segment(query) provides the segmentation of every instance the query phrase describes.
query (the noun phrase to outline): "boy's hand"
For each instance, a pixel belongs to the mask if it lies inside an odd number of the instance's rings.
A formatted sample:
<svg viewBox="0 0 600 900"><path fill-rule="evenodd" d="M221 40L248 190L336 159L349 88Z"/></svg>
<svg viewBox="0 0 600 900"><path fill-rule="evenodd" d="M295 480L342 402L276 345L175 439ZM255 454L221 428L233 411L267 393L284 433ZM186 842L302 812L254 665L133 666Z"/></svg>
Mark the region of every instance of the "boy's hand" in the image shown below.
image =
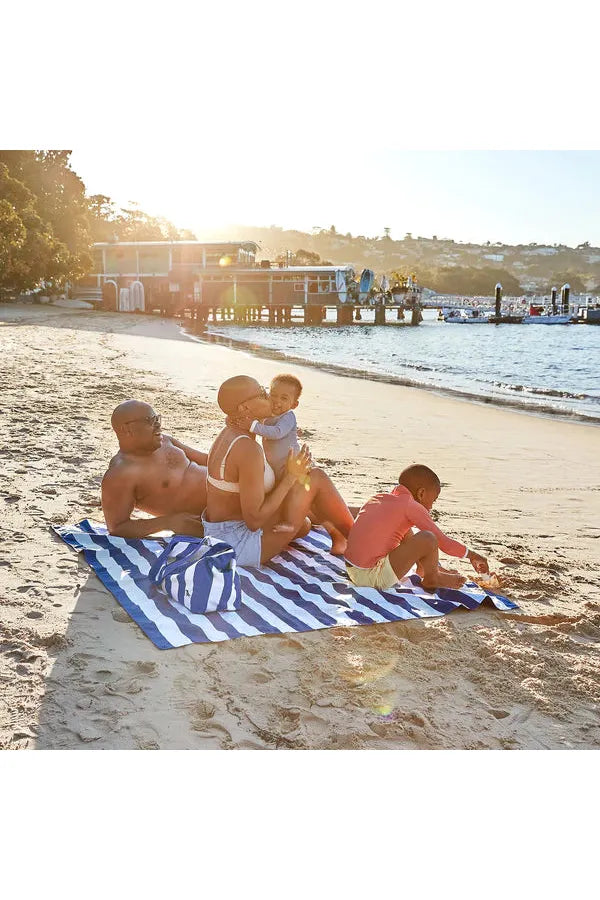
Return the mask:
<svg viewBox="0 0 600 900"><path fill-rule="evenodd" d="M480 574L489 574L489 568L487 560L485 557L479 554L474 551L470 550L468 553L468 558L476 572Z"/></svg>

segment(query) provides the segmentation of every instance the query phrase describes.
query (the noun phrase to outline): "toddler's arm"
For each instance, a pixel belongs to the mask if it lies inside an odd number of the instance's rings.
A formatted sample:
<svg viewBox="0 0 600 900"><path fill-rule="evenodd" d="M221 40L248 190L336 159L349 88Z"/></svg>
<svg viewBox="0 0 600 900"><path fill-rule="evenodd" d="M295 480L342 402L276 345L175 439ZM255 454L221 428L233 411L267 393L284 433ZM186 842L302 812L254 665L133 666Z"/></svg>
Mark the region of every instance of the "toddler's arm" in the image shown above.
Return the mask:
<svg viewBox="0 0 600 900"><path fill-rule="evenodd" d="M275 440L281 439L290 433L297 425L295 414L290 409L287 413L283 414L275 425L267 425L256 420L251 423L250 431L268 439Z"/></svg>

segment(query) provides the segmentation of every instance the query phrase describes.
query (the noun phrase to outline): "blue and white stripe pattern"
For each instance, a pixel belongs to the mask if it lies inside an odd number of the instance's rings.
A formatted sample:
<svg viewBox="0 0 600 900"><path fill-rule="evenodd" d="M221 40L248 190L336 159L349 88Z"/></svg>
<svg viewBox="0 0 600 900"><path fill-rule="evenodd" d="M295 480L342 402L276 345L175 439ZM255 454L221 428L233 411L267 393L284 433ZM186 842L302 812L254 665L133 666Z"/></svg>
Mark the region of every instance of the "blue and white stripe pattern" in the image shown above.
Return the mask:
<svg viewBox="0 0 600 900"><path fill-rule="evenodd" d="M190 612L203 614L237 609L241 603L241 589L239 577L236 573L237 563L234 551L230 545L210 537L200 538L174 536L155 560L148 574L149 578L174 600L187 608Z"/></svg>
<svg viewBox="0 0 600 900"><path fill-rule="evenodd" d="M337 626L369 625L410 619L441 616L461 607L475 610L487 598L500 610L513 609L517 605L500 595L487 594L472 582L460 590L440 589L433 594L423 590L416 575L410 576L395 589L383 592L372 588L356 588L347 579L343 560L328 553L332 542L323 528L315 527L307 537L295 541L267 565L260 568L238 567L242 590L240 607L234 611L200 614L191 612L184 605L170 601L147 576L151 567L167 543L159 539L129 540L108 535L104 526L85 520L76 526L56 527L55 532L75 550L81 551L102 582L159 649L168 649L198 642L219 642L239 637L307 631Z"/></svg>

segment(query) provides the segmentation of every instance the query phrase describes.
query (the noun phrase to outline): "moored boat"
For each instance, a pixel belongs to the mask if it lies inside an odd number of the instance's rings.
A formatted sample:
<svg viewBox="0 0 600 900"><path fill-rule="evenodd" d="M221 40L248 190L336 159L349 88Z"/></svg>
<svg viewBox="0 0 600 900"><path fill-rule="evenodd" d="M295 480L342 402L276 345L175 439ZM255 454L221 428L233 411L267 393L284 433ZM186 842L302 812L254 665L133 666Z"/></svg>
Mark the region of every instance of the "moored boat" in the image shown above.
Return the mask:
<svg viewBox="0 0 600 900"><path fill-rule="evenodd" d="M467 308L456 308L444 312L443 318L446 323L455 324L487 324L489 320L488 315L484 314L479 309Z"/></svg>
<svg viewBox="0 0 600 900"><path fill-rule="evenodd" d="M542 305L536 304L530 304L529 314L523 317L522 322L524 324L557 325L565 325L570 323L573 319L572 313L568 312L559 313L558 311L548 310Z"/></svg>

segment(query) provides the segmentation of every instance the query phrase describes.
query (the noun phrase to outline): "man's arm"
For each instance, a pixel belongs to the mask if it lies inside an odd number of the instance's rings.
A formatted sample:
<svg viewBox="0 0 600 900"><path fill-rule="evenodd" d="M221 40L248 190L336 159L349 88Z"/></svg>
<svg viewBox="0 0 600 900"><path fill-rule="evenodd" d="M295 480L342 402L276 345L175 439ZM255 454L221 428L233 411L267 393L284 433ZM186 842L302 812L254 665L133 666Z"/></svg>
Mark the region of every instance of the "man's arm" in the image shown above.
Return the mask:
<svg viewBox="0 0 600 900"><path fill-rule="evenodd" d="M102 481L102 506L108 531L112 535L124 538L142 538L163 530L170 530L175 533L203 537L203 528L200 518L185 514L174 514L150 518L132 519L131 515L135 508L135 483L129 472L108 469Z"/></svg>
<svg viewBox="0 0 600 900"><path fill-rule="evenodd" d="M184 444L170 435L164 435L169 438L174 446L182 450L190 461L194 462L202 466L207 466L208 454Z"/></svg>
<svg viewBox="0 0 600 900"><path fill-rule="evenodd" d="M267 425L256 420L251 423L250 431L268 439L277 440L283 438L293 430L297 425L295 414L290 410L282 416L276 424L272 425Z"/></svg>

